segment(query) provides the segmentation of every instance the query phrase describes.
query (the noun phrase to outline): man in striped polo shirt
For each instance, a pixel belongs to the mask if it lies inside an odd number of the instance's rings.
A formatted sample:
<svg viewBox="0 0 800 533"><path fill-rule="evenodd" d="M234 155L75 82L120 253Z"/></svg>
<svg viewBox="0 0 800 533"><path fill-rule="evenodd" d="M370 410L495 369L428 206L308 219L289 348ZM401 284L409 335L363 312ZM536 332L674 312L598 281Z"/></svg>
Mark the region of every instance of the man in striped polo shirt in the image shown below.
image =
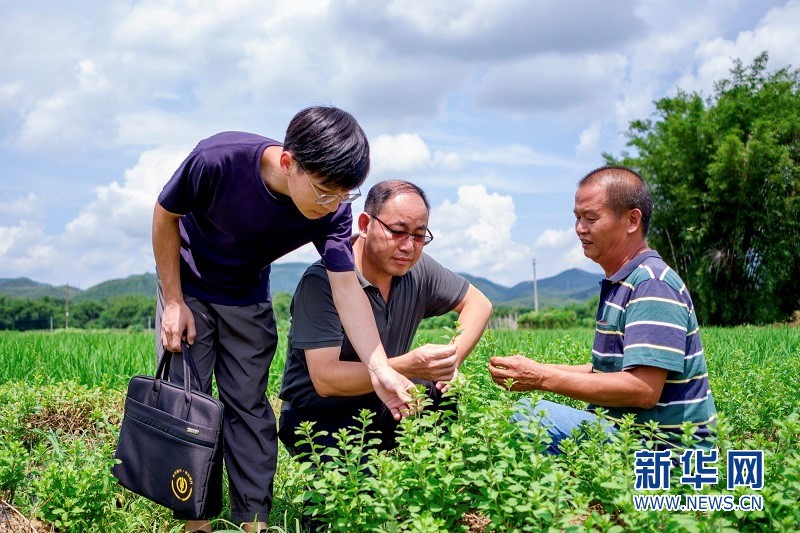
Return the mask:
<svg viewBox="0 0 800 533"><path fill-rule="evenodd" d="M585 255L600 265L607 276L602 282L591 365L542 364L521 355L491 358L489 368L494 381L503 387L508 378L514 379L513 391L541 390L588 402L587 410L583 411L544 400L534 406L526 399L518 402L517 421L540 418L552 437L549 452L558 453L559 443L585 421L597 420L595 409L602 407L608 433L613 433L624 415L631 412L638 427L655 420L666 437L661 444L666 447L681 445L682 423L689 422L695 427L694 446L711 448L709 425L714 422L716 411L708 380L707 367L701 342L696 314L688 290L676 272L669 268L657 252L648 248L646 238L652 211L652 200L647 186L638 174L626 167L606 166L592 171L580 180L575 197L575 227Z"/></svg>

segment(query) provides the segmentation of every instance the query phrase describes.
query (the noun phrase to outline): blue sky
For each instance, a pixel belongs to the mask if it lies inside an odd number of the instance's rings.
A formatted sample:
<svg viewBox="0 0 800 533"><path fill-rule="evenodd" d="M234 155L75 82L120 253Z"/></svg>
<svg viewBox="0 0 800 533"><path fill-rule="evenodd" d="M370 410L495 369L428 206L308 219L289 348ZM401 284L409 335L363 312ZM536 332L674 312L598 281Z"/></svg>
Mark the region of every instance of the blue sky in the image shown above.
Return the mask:
<svg viewBox="0 0 800 533"><path fill-rule="evenodd" d="M726 76L735 57L749 63L760 51L769 51L771 68L800 64L800 1L646 1L402 0L379 2L369 0L79 1L3 2L0 72L0 277L26 276L38 281L86 288L101 281L155 270L149 238L152 206L162 186L197 140L224 129L253 131L280 140L293 113L311 104L334 104L354 113L371 139L373 168L366 187L385 178L407 178L427 190L432 204L430 227L436 238L426 251L450 268L509 285L531 278L531 259L535 257L540 279L573 267L600 270L583 256L571 226L575 181L602 162L601 152L621 153L629 121L651 116L654 100L684 90L712 94L714 81ZM317 253L306 247L284 260L313 261Z"/></svg>

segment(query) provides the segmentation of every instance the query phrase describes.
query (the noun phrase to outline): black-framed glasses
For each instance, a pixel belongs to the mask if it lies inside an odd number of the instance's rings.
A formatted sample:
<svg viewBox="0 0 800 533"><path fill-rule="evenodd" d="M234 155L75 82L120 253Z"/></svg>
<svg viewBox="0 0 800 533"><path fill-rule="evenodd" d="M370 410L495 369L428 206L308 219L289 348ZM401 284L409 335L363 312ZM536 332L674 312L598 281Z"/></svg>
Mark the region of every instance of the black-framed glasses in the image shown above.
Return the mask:
<svg viewBox="0 0 800 533"><path fill-rule="evenodd" d="M308 176L301 164L295 160L296 163L307 179L317 197L316 203L322 205L327 205L337 200L338 199L340 203L346 204L351 203L361 196L360 187L356 193L350 193L342 195L338 194L320 194L317 190L317 188Z"/></svg>
<svg viewBox="0 0 800 533"><path fill-rule="evenodd" d="M425 229L426 234L412 233L392 228L372 213L366 213L371 217L380 223L391 235L394 240L402 242L411 237L415 244L420 244L424 246L430 243L434 237L428 228Z"/></svg>

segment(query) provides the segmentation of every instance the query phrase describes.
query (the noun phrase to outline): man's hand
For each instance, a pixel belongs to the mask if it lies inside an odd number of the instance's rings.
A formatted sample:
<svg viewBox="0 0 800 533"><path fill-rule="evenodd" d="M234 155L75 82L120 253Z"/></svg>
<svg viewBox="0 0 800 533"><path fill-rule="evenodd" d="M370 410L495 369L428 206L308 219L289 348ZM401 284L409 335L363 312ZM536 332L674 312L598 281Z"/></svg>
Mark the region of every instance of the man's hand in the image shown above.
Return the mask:
<svg viewBox="0 0 800 533"><path fill-rule="evenodd" d="M194 343L196 332L194 318L192 313L188 306L182 301L179 303L174 301L165 304L165 308L161 318L161 339L163 347L172 352L181 352L181 339L185 332L186 338L186 342L190 345Z"/></svg>
<svg viewBox="0 0 800 533"><path fill-rule="evenodd" d="M409 358L408 375L421 379L434 382L443 381L450 381L454 376L457 371L458 359L456 352L457 347L452 344L445 345L437 344L426 344L413 350L408 354Z"/></svg>
<svg viewBox="0 0 800 533"><path fill-rule="evenodd" d="M441 393L445 393L449 391L452 383L456 381L459 377L459 373L457 368L452 378L448 381L436 381L435 386Z"/></svg>
<svg viewBox="0 0 800 533"><path fill-rule="evenodd" d="M391 368L388 365L378 369L370 369L369 374L374 389L377 395L390 411L395 420L399 420L417 412L418 408L412 401L411 394L407 391L415 385L411 381Z"/></svg>
<svg viewBox="0 0 800 533"><path fill-rule="evenodd" d="M506 381L511 378L514 382L510 390L517 391L543 390L542 385L548 368L544 365L521 355L518 354L513 356L499 357L490 357L489 370L495 383L506 389Z"/></svg>

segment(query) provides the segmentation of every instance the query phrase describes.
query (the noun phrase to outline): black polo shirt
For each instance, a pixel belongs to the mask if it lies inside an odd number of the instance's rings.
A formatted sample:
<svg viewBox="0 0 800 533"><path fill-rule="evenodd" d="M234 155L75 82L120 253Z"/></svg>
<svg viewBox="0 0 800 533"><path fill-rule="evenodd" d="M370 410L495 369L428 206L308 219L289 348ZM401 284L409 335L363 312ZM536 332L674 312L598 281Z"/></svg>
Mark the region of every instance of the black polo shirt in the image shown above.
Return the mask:
<svg viewBox="0 0 800 533"><path fill-rule="evenodd" d="M305 355L305 349L341 347L340 361L360 361L344 331L334 304L327 272L321 262L317 262L306 270L294 294L291 306L292 321L288 337L288 345L280 398L296 408L341 409L358 409L364 405L374 405L375 393L351 397L322 397L317 394L310 377ZM370 303L382 343L389 357L401 355L409 351L418 326L424 318L441 315L453 310L463 299L469 287L467 280L445 268L423 252L419 261L403 276L393 278L388 301L384 301L379 289L368 283L357 270L356 273Z"/></svg>

